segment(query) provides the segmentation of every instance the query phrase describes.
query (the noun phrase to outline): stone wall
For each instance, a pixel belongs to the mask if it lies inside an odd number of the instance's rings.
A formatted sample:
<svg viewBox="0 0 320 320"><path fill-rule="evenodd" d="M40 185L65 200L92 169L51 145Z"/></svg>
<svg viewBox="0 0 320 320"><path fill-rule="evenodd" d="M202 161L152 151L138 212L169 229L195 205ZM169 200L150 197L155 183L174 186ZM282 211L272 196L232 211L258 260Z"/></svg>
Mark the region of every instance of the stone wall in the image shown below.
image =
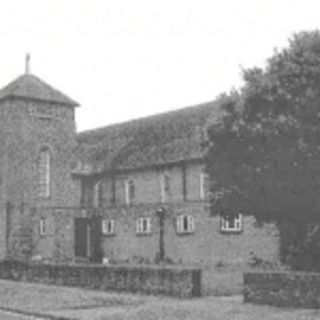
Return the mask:
<svg viewBox="0 0 320 320"><path fill-rule="evenodd" d="M318 308L320 308L320 273L288 272L267 272L245 273L244 276L244 302L256 303L257 304L265 304L284 307Z"/></svg>
<svg viewBox="0 0 320 320"><path fill-rule="evenodd" d="M193 268L171 267L147 266L110 266L66 265L30 264L13 261L2 261L0 264L0 278L21 281L60 285L73 286L102 290L114 290L121 291L138 292L150 294L162 294L186 298L201 296L201 270Z"/></svg>

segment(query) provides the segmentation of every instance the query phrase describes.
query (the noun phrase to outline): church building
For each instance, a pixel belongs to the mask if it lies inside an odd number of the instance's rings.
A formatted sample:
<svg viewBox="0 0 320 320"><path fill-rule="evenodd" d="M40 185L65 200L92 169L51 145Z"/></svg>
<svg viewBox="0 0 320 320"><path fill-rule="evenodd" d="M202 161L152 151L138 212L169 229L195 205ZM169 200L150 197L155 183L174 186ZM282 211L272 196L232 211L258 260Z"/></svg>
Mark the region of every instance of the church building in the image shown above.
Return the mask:
<svg viewBox="0 0 320 320"><path fill-rule="evenodd" d="M203 146L206 138L206 129L219 111L215 102L203 104L79 133L76 132L75 111L79 104L27 71L0 91L0 258L8 257L27 260L39 260L45 262L140 263L152 263L162 261L178 264L206 266L214 266L220 263L242 266L246 264L251 253L270 262L278 259L279 242L277 228L273 225L258 226L253 217L240 214L228 220L218 215L210 215L207 196L209 178L205 171Z"/></svg>

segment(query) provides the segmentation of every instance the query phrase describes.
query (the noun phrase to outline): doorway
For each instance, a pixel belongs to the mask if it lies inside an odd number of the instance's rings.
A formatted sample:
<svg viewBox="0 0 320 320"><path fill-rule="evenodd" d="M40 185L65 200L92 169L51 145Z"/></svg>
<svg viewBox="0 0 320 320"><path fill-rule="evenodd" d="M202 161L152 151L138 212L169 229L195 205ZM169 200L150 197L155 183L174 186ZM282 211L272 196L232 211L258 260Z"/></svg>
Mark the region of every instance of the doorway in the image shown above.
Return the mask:
<svg viewBox="0 0 320 320"><path fill-rule="evenodd" d="M83 259L92 263L102 263L102 252L101 221L101 217L94 216L89 218L75 218L74 222L75 242L75 257Z"/></svg>

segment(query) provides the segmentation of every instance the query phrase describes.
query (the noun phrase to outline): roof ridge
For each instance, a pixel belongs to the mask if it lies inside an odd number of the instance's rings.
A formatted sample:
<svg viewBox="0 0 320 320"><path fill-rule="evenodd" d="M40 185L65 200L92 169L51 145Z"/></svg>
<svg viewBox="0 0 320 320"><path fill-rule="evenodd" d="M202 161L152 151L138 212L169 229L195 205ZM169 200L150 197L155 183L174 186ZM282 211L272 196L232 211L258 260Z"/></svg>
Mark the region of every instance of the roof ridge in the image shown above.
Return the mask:
<svg viewBox="0 0 320 320"><path fill-rule="evenodd" d="M133 124L145 121L152 120L156 120L161 118L162 117L166 116L170 116L181 112L182 113L185 111L194 110L198 108L211 107L213 107L217 105L217 100L213 100L193 105L191 105L183 107L173 110L166 111L151 115L144 116L142 117L110 124L108 125L92 129L81 131L77 133L78 137L83 135L84 136L96 133L97 134L101 132L102 133L106 130L126 125Z"/></svg>

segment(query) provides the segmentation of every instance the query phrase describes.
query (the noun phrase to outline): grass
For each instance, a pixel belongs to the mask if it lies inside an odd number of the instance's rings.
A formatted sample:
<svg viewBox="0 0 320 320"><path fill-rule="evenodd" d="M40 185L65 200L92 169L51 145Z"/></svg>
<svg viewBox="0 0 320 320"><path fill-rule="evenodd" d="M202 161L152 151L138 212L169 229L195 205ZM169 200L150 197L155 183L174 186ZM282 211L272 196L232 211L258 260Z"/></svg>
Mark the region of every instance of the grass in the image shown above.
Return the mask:
<svg viewBox="0 0 320 320"><path fill-rule="evenodd" d="M181 300L173 298L102 292L82 289L23 283L0 280L0 308L15 310L26 313L45 314L72 319L107 320L149 320L153 319L176 320L180 319L187 320L203 319L218 320L226 319L233 320L261 320L265 319L272 320L288 319L293 320L320 320L320 310L304 310L279 308L268 306L261 306L242 303L242 299L240 295L225 297L219 297L207 296L202 298Z"/></svg>

